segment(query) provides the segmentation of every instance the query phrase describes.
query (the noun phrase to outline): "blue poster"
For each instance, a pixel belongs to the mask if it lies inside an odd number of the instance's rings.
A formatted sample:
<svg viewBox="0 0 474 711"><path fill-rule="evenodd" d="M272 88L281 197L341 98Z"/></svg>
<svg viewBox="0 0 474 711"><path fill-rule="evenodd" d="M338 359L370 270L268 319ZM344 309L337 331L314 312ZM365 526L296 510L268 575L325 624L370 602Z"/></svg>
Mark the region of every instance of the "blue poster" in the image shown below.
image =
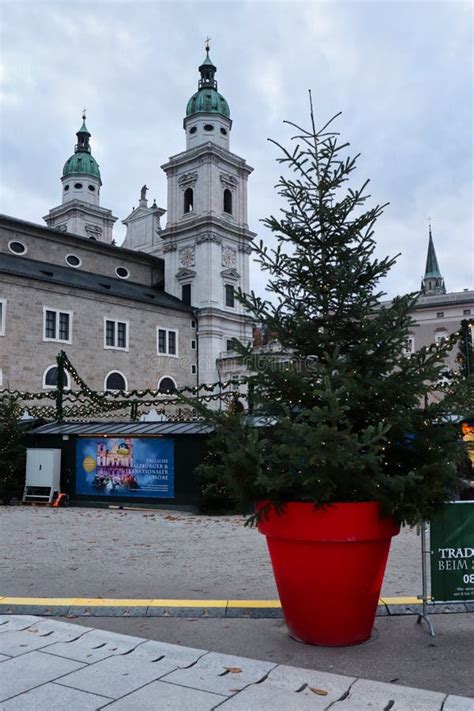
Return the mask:
<svg viewBox="0 0 474 711"><path fill-rule="evenodd" d="M174 443L173 439L157 438L104 437L102 438L78 438L76 453L76 494L130 497L174 498Z"/></svg>

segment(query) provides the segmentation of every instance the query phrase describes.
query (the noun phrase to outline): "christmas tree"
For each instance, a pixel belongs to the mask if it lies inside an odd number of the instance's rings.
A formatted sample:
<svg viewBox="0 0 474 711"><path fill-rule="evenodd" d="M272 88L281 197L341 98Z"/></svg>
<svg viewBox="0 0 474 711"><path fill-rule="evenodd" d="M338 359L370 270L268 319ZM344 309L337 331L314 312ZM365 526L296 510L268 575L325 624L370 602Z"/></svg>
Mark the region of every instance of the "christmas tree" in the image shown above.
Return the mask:
<svg viewBox="0 0 474 711"><path fill-rule="evenodd" d="M246 507L257 500L268 499L279 505L286 501L310 501L320 505L341 501L380 501L384 512L410 524L429 517L457 487L456 462L459 455L454 428L440 425L443 409L433 396L448 353L455 343L455 336L410 354L406 347L417 294L404 295L382 304L383 293L379 284L395 263L395 258L377 259L374 227L385 206L368 207L367 180L359 189L352 185L358 156L346 156L348 144L341 142L333 127L337 115L317 130L312 107L309 130L288 122L297 132L292 149L276 144L282 153L278 159L285 172L276 186L284 204L279 215L263 220L276 239L276 247L271 249L261 242L253 248L261 270L268 274L269 300L240 292L238 296L248 311L279 344L279 353L257 351L251 346L238 346L253 375L249 381L255 418L234 412L210 415L217 426L209 463L203 467L203 473L219 472L227 489Z"/></svg>
<svg viewBox="0 0 474 711"><path fill-rule="evenodd" d="M24 443L24 436L20 424L21 409L13 397L4 397L0 404L0 500L7 502L12 498L21 496L25 477L25 461L26 451Z"/></svg>

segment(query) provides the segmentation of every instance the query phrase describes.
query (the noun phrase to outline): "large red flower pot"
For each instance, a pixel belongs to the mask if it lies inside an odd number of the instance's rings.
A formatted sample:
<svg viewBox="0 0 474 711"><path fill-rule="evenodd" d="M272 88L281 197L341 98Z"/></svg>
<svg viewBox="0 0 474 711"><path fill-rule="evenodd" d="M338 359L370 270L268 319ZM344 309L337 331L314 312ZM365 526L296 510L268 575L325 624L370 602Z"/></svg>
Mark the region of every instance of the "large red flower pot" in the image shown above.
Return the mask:
<svg viewBox="0 0 474 711"><path fill-rule="evenodd" d="M373 502L332 504L318 509L311 503L285 503L280 514L273 506L269 507L267 516L263 515L258 525L259 531L266 536L275 578L284 615L290 634L305 643L330 646L342 646L359 644L369 639L374 621L392 536L397 535L400 527L390 518L381 518L379 504ZM261 502L257 508L261 509L267 502Z"/></svg>

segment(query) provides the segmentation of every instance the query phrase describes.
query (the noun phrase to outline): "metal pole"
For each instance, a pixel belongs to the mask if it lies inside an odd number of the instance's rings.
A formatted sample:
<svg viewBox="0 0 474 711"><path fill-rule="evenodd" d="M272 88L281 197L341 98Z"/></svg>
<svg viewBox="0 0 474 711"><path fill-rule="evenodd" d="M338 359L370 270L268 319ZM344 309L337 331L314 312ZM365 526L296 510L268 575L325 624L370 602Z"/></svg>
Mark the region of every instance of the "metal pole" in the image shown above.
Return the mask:
<svg viewBox="0 0 474 711"><path fill-rule="evenodd" d="M434 638L435 634L434 628L428 616L428 590L427 567L426 556L429 555L429 550L426 545L426 530L427 524L423 521L421 525L421 552L422 574L422 612L418 616L417 623L421 625L421 621L425 621L428 627L430 636Z"/></svg>

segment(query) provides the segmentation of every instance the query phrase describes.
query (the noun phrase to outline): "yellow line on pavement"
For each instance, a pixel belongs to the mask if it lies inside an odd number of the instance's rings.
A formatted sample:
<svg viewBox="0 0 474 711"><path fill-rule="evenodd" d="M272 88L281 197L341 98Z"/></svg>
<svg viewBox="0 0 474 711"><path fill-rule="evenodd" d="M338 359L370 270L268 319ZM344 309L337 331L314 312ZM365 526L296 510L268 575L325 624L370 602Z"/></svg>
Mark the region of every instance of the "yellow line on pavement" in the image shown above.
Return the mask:
<svg viewBox="0 0 474 711"><path fill-rule="evenodd" d="M0 606L8 606L21 605L49 607L60 606L99 607L158 607L181 608L249 608L270 609L281 608L280 600L205 600L183 599L138 599L126 598L122 599L112 598L77 598L16 597L0 596ZM379 605L407 605L420 604L420 600L416 597L385 597L380 599Z"/></svg>

